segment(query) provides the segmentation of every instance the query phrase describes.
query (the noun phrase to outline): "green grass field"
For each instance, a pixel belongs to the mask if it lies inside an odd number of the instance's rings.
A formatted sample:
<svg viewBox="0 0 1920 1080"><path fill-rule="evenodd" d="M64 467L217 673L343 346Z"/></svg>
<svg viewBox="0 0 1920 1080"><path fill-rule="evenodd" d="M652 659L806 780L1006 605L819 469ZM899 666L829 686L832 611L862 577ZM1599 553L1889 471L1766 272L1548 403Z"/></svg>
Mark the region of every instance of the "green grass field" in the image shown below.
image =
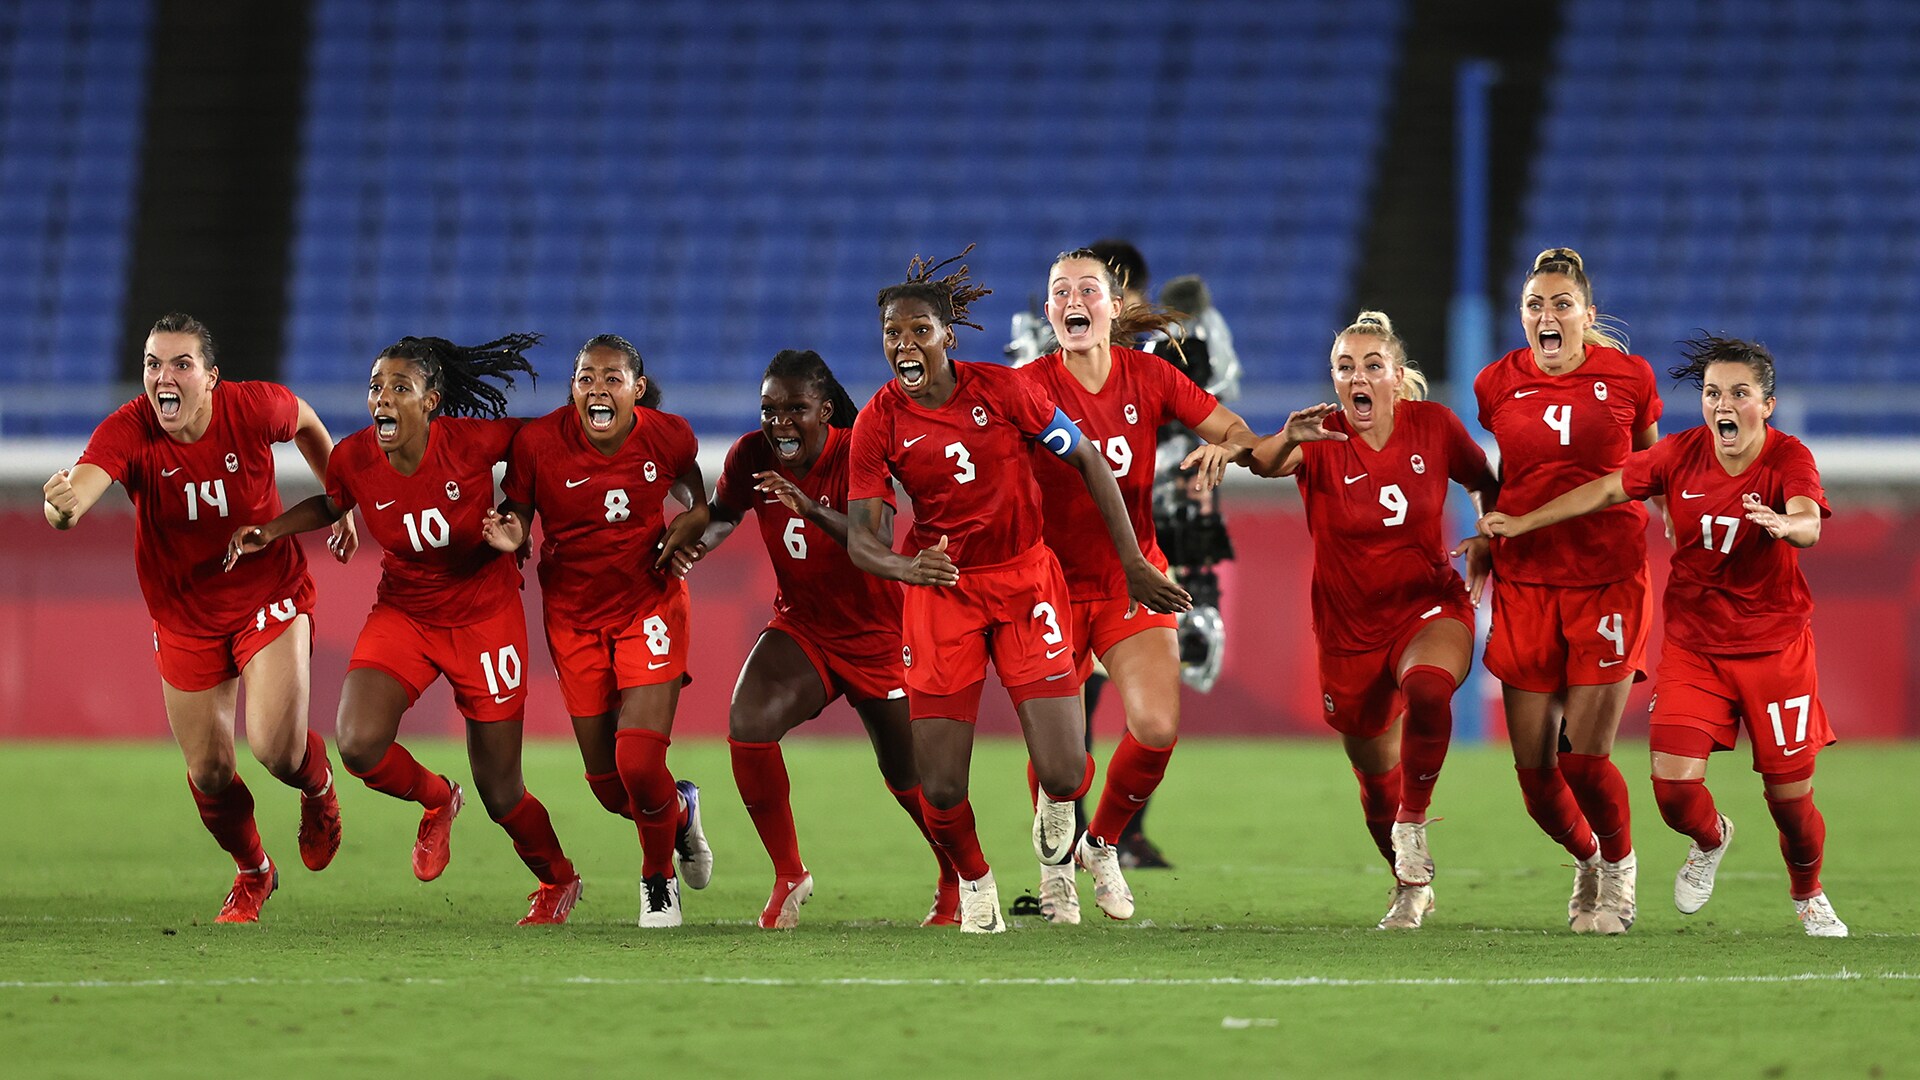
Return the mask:
<svg viewBox="0 0 1920 1080"><path fill-rule="evenodd" d="M952 1076L963 1065L1057 1075L1306 1075L1800 1077L1920 1075L1920 849L1910 839L1920 746L1846 745L1823 754L1817 795L1830 827L1825 883L1853 938L1813 941L1799 931L1757 777L1733 754L1715 761L1714 791L1740 829L1711 907L1689 918L1672 910L1669 888L1686 843L1664 828L1651 801L1641 745L1620 748L1634 792L1641 877L1639 923L1624 939L1575 938L1564 925L1571 871L1525 816L1504 748L1456 748L1435 803L1438 910L1416 934L1375 932L1391 881L1360 824L1354 782L1332 744L1184 741L1154 811L1151 829L1178 868L1131 875L1140 911L1129 925L1101 921L1082 875L1087 925L1059 929L1025 918L996 938L917 928L931 895L933 861L880 784L862 743L793 739L787 751L802 841L819 887L796 933L753 928L772 873L732 786L724 744L690 742L673 747L675 773L701 782L717 870L710 889L686 894L687 928L638 931L634 831L593 803L570 745L530 746L527 772L589 884L568 927L516 929L531 880L475 801L457 823L451 869L430 885L410 877L411 807L344 784L345 848L323 875L303 870L293 843L296 799L247 761L265 838L284 875L259 927L212 926L232 868L199 826L171 745L9 745L0 756L0 1070L11 1076L390 1076L405 1066L468 1077L608 1075ZM974 800L1005 903L1034 881L1019 747L995 740L976 754ZM410 743L428 765L465 775L456 744Z"/></svg>

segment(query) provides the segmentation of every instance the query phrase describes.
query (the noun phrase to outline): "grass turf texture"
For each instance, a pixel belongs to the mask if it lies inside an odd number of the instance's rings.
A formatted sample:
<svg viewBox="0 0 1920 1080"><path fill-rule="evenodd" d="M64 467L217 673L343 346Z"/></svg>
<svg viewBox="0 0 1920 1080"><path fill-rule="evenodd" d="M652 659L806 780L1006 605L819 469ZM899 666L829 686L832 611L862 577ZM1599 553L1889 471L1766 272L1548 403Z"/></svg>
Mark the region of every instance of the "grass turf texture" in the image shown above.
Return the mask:
<svg viewBox="0 0 1920 1080"><path fill-rule="evenodd" d="M1669 887L1686 845L1659 822L1639 745L1616 754L1631 780L1641 869L1639 922L1624 939L1577 938L1566 931L1567 859L1526 819L1504 748L1456 748L1440 784L1431 834L1439 908L1418 933L1375 932L1391 880L1361 826L1353 780L1333 744L1185 741L1155 805L1151 830L1178 868L1130 875L1140 909L1130 925L1103 920L1081 875L1086 925L1058 929L1027 918L996 939L916 927L931 897L935 864L881 784L864 743L796 738L786 748L800 833L818 888L794 934L754 929L772 874L732 784L724 744L687 742L672 749L675 774L699 781L717 868L712 887L683 896L689 925L678 931L639 931L634 829L598 809L570 745L530 745L526 771L588 883L568 927L516 929L532 881L473 796L454 830L452 866L438 882L416 883L407 866L417 814L341 775L346 845L326 873L306 872L295 847L296 796L243 762L282 881L257 928L212 925L232 867L199 826L171 745L10 745L0 757L0 1028L9 1073L25 1076L389 1075L407 1065L474 1077L627 1073L813 1076L949 1074L959 1064L1070 1075L1260 1074L1536 1076L1590 1062L1616 1076L1898 1076L1920 1071L1920 855L1908 833L1920 747L1842 745L1822 755L1817 797L1830 825L1826 885L1854 938L1816 941L1801 934L1757 778L1735 754L1717 757L1710 782L1740 831L1709 908L1689 918L1671 908ZM1005 905L1035 882L1019 747L994 740L976 750L974 802ZM456 743L409 743L428 766L466 776Z"/></svg>

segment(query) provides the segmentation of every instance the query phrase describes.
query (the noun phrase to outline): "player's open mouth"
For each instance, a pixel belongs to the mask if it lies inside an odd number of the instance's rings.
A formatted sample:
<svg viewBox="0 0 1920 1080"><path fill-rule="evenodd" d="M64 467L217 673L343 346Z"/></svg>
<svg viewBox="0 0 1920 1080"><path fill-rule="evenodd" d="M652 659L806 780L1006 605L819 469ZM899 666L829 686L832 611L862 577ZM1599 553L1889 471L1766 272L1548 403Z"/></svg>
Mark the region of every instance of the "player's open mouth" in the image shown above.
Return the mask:
<svg viewBox="0 0 1920 1080"><path fill-rule="evenodd" d="M921 361L902 361L896 364L896 372L903 387L914 390L924 383L926 376L926 367Z"/></svg>
<svg viewBox="0 0 1920 1080"><path fill-rule="evenodd" d="M778 456L784 459L798 458L802 448L802 440L798 438L780 437L775 437L773 441Z"/></svg>
<svg viewBox="0 0 1920 1080"><path fill-rule="evenodd" d="M396 437L398 424L395 417L384 415L376 415L374 419L377 439L383 443L391 441Z"/></svg>
<svg viewBox="0 0 1920 1080"><path fill-rule="evenodd" d="M1562 334L1557 330L1542 329L1539 334L1540 350L1544 356L1559 356L1563 343Z"/></svg>
<svg viewBox="0 0 1920 1080"><path fill-rule="evenodd" d="M1091 320L1086 314L1074 313L1066 316L1063 322L1069 334L1078 334L1088 331L1091 326Z"/></svg>
<svg viewBox="0 0 1920 1080"><path fill-rule="evenodd" d="M586 416L588 426L595 431L609 431L613 427L615 414L614 410L610 405L598 404L591 404L587 407Z"/></svg>
<svg viewBox="0 0 1920 1080"><path fill-rule="evenodd" d="M1717 434L1722 445L1731 446L1737 441L1739 431L1737 423L1733 420L1724 418L1716 421Z"/></svg>
<svg viewBox="0 0 1920 1080"><path fill-rule="evenodd" d="M1373 401L1369 394L1362 392L1355 392L1352 396L1352 415L1357 420L1370 420L1373 410Z"/></svg>
<svg viewBox="0 0 1920 1080"><path fill-rule="evenodd" d="M180 414L182 399L178 393L169 391L158 391L155 396L158 413L164 419L172 420Z"/></svg>

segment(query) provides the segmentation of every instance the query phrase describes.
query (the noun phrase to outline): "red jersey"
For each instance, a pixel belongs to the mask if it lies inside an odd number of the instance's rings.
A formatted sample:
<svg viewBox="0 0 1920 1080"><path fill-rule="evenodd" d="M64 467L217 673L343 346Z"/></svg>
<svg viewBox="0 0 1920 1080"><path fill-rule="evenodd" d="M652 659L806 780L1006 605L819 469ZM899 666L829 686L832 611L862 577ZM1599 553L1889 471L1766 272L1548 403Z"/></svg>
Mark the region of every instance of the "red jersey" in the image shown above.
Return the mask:
<svg viewBox="0 0 1920 1080"><path fill-rule="evenodd" d="M1582 364L1570 373L1553 377L1540 370L1527 348L1517 349L1483 370L1474 381L1481 426L1493 433L1500 449L1502 486L1496 510L1511 515L1527 513L1562 494L1621 467L1632 451L1635 436L1659 420L1662 410L1653 371L1643 357L1588 344ZM1493 550L1497 575L1509 580L1546 585L1587 586L1627 579L1646 562L1645 511L1636 504L1624 504L1516 538L1495 538Z"/></svg>
<svg viewBox="0 0 1920 1080"><path fill-rule="evenodd" d="M1055 415L1054 402L1014 370L999 364L953 361L957 385L948 401L936 410L917 405L892 379L880 388L861 411L853 427L848 496L853 500L890 496L889 474L897 479L912 501L915 521L904 550L916 551L937 545L942 535L949 537L948 556L961 568L1006 564L1042 542L1040 498L1026 444L1041 434Z"/></svg>
<svg viewBox="0 0 1920 1080"><path fill-rule="evenodd" d="M757 512L759 527L779 584L773 609L826 644L856 643L876 635L890 639L896 652L901 629L902 591L899 583L870 575L855 567L844 547L775 498L755 489L755 473L772 471L783 474L819 505L845 514L848 501L848 466L852 435L850 429L829 426L824 448L803 479L782 466L760 430L743 435L730 449L713 500L744 515L749 508ZM884 498L890 507L894 502L890 488ZM849 651L878 652L861 645Z"/></svg>
<svg viewBox="0 0 1920 1080"><path fill-rule="evenodd" d="M1066 366L1062 353L1054 352L1017 370L1052 399L1093 443L1112 468L1143 556L1163 571L1168 563L1158 546L1151 510L1159 427L1173 420L1195 429L1217 408L1218 401L1162 357L1115 345L1109 377L1098 391L1088 391ZM1079 472L1044 447L1035 446L1033 467L1047 501L1044 533L1047 544L1058 554L1073 600L1127 597L1126 578L1104 522Z"/></svg>
<svg viewBox="0 0 1920 1080"><path fill-rule="evenodd" d="M1673 522L1675 548L1663 601L1667 639L1696 652L1725 655L1778 651L1796 640L1809 626L1813 603L1796 548L1746 519L1742 498L1751 491L1765 504L1784 515L1788 499L1802 495L1818 503L1822 518L1831 514L1811 452L1799 440L1769 427L1759 458L1737 477L1727 474L1714 449L1715 432L1710 424L1666 437L1646 451L1632 454L1621 472L1626 493L1637 500L1666 493Z"/></svg>
<svg viewBox="0 0 1920 1080"><path fill-rule="evenodd" d="M349 435L336 446L327 471L327 496L344 513L358 506L372 536L384 550L377 599L430 626L445 627L471 626L515 601L522 579L513 555L491 548L482 537L482 521L493 504L493 464L504 460L521 420L444 417L430 421L426 451L414 475L404 477L391 466L370 427Z"/></svg>
<svg viewBox="0 0 1920 1080"><path fill-rule="evenodd" d="M1483 489L1493 480L1485 454L1467 433L1460 419L1441 403L1401 399L1394 409L1394 428L1384 448L1375 451L1352 427L1344 412L1327 417L1325 428L1350 435L1349 441L1318 441L1301 444L1302 460L1296 476L1315 550L1311 594L1314 631L1324 652L1359 653L1381 648L1441 600L1464 594L1464 583L1450 562L1444 528L1448 481Z"/></svg>
<svg viewBox="0 0 1920 1080"><path fill-rule="evenodd" d="M688 423L682 417L644 407L635 410L636 425L620 448L609 457L589 442L572 403L525 424L515 438L503 487L507 500L536 507L542 526L539 572L548 617L590 630L626 624L641 608L654 606L668 590L685 586L654 566L665 527L662 507L676 479L696 464L697 443Z"/></svg>
<svg viewBox="0 0 1920 1080"><path fill-rule="evenodd" d="M298 592L307 575L307 563L298 541L279 543L239 561L231 572L222 571L228 541L238 526L265 523L281 513L271 444L292 440L298 423L298 399L282 385L252 381L219 381L211 390L212 417L206 432L192 444L177 442L164 432L144 395L123 405L97 427L78 462L99 467L125 487L136 508L136 570L152 619L179 634L205 637L230 636L251 621L263 603Z"/></svg>

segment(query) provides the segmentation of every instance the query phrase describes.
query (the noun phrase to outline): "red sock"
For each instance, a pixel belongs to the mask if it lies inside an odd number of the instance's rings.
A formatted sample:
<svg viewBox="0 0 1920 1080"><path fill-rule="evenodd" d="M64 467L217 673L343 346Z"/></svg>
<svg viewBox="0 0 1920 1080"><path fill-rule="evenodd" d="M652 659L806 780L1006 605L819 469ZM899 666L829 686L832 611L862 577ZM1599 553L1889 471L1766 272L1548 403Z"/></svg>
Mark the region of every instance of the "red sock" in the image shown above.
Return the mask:
<svg viewBox="0 0 1920 1080"><path fill-rule="evenodd" d="M1780 847L1789 872L1792 898L1804 901L1823 891L1819 876L1823 856L1826 831L1823 817L1815 806L1810 791L1805 795L1788 799L1779 799L1767 794L1768 807L1780 832Z"/></svg>
<svg viewBox="0 0 1920 1080"><path fill-rule="evenodd" d="M917 784L910 789L895 789L888 785L889 791L913 820L916 826L927 840L939 864L939 881L943 884L957 884L958 875L950 858L934 839L925 819L921 787Z"/></svg>
<svg viewBox="0 0 1920 1080"><path fill-rule="evenodd" d="M1656 801L1663 819L1673 830L1689 837L1703 851L1713 850L1723 842L1716 805L1702 778L1684 779L1666 779L1656 776L1652 780Z"/></svg>
<svg viewBox="0 0 1920 1080"><path fill-rule="evenodd" d="M573 880L576 875L573 865L565 855L546 808L528 791L515 807L497 821L512 841L515 851L538 880L546 884L561 884Z"/></svg>
<svg viewBox="0 0 1920 1080"><path fill-rule="evenodd" d="M922 814L934 842L945 852L962 879L976 880L991 871L979 845L973 812L969 801L964 799L954 808L943 810L926 802L922 796Z"/></svg>
<svg viewBox="0 0 1920 1080"><path fill-rule="evenodd" d="M1399 806L1399 800L1402 783L1402 766L1397 764L1389 772L1378 774L1366 774L1355 768L1353 772L1360 785L1360 795L1366 826L1382 856L1392 865L1395 860L1391 832Z"/></svg>
<svg viewBox="0 0 1920 1080"><path fill-rule="evenodd" d="M309 729L306 741L306 751L298 771L291 777L283 779L284 783L308 795L317 795L329 781L330 764L323 738Z"/></svg>
<svg viewBox="0 0 1920 1080"><path fill-rule="evenodd" d="M1400 687L1408 706L1402 737L1402 784L1396 821L1424 822L1431 802L1433 789L1447 754L1452 728L1451 698L1457 687L1450 672L1436 666L1420 665L1410 669Z"/></svg>
<svg viewBox="0 0 1920 1080"><path fill-rule="evenodd" d="M1585 860L1597 853L1598 846L1575 798L1557 767L1529 769L1515 766L1527 811L1545 833L1577 859Z"/></svg>
<svg viewBox="0 0 1920 1080"><path fill-rule="evenodd" d="M633 819L629 797L625 786L617 771L601 774L584 773L591 791L604 808L608 811L631 820Z"/></svg>
<svg viewBox="0 0 1920 1080"><path fill-rule="evenodd" d="M1163 778L1175 743L1164 747L1150 747L1138 742L1129 730L1122 737L1110 761L1103 790L1094 816L1088 827L1089 836L1109 844L1115 843L1139 809L1155 791Z"/></svg>
<svg viewBox="0 0 1920 1080"><path fill-rule="evenodd" d="M1623 777L1608 756L1563 753L1559 755L1559 769L1598 841L1603 859L1616 863L1632 853L1631 812L1628 790Z"/></svg>
<svg viewBox="0 0 1920 1080"><path fill-rule="evenodd" d="M391 744L379 763L365 773L355 773L370 789L404 800L417 802L427 809L437 809L445 806L451 801L451 788L445 778L422 767L400 743Z"/></svg>
<svg viewBox="0 0 1920 1080"><path fill-rule="evenodd" d="M742 742L729 738L729 745L733 774L744 805L771 859L775 876L782 878L796 878L805 873L790 803L790 782L779 744L775 742Z"/></svg>
<svg viewBox="0 0 1920 1080"><path fill-rule="evenodd" d="M196 787L189 776L189 785L204 825L222 849L230 854L241 871L259 870L268 861L254 821L254 801L248 788L237 772L227 787L217 794L209 795Z"/></svg>
<svg viewBox="0 0 1920 1080"><path fill-rule="evenodd" d="M1035 768L1030 759L1026 765L1027 782L1030 799L1030 808L1036 811L1040 790L1040 786Z"/></svg>
<svg viewBox="0 0 1920 1080"><path fill-rule="evenodd" d="M629 728L616 732L615 756L618 773L627 791L638 829L642 850L642 877L674 876L673 860L675 835L682 813L675 781L665 762L670 741L668 735L644 729Z"/></svg>

